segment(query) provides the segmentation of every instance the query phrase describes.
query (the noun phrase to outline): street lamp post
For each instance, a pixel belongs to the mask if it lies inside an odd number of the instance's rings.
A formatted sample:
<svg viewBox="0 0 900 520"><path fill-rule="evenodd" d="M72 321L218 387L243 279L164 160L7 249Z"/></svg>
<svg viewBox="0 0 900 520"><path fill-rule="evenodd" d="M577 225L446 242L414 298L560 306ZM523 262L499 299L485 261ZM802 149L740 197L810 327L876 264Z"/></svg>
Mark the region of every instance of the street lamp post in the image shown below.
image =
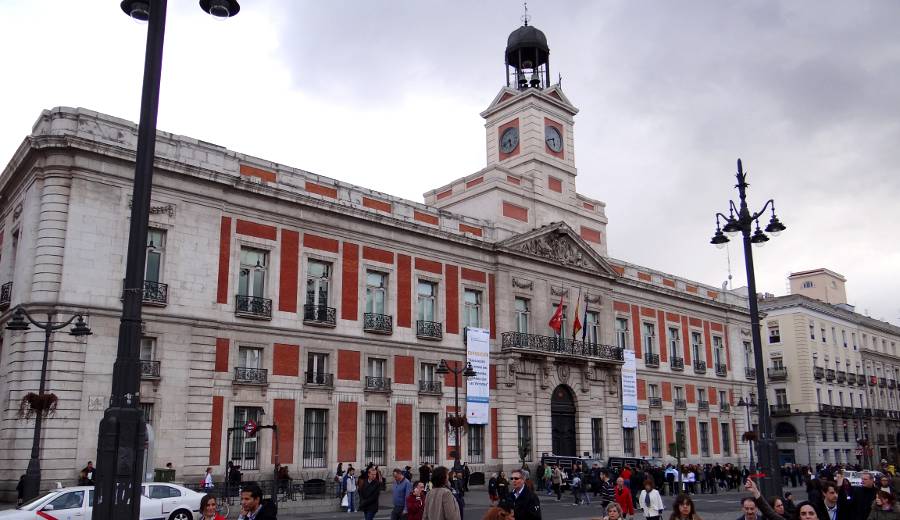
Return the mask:
<svg viewBox="0 0 900 520"><path fill-rule="evenodd" d="M752 392L746 401L743 396L741 396L737 405L738 406L746 408L747 420L746 431L748 432L752 431L751 419L750 414L750 409L756 405ZM750 472L755 473L754 455L753 448L753 443L752 439L748 438L749 453L750 461Z"/></svg>
<svg viewBox="0 0 900 520"><path fill-rule="evenodd" d="M126 14L139 21L148 21L148 27L137 147L122 311L109 405L100 424L98 437L97 478L93 516L94 520L113 520L138 519L140 511L140 493L142 478L142 464L145 439L145 426L140 408L140 347L144 275L157 120L166 14L167 0L122 0L120 6ZM219 19L236 15L240 8L236 0L199 0L200 8Z"/></svg>
<svg viewBox="0 0 900 520"><path fill-rule="evenodd" d="M769 408L767 400L762 348L760 334L760 323L752 251L751 245L761 246L770 239L766 233L776 236L786 229L776 216L774 200L770 198L758 212L750 213L746 199L747 175L742 168L742 162L738 158L736 178L739 197L739 206L729 200L729 216L716 212L716 231L710 242L720 248L725 246L729 239L722 231L732 236L740 232L742 236L748 289L749 308L754 358L757 369L756 378L759 418L758 461L759 473L765 474L760 479L760 490L767 497L782 495L781 477L776 474L778 466L778 447L773 435ZM771 218L764 232L760 229L759 220L769 207L771 211ZM725 221L724 227L720 228L720 219ZM755 232L751 227L755 222Z"/></svg>
<svg viewBox="0 0 900 520"><path fill-rule="evenodd" d="M75 314L67 320L62 322L54 322L52 314L48 312L46 322L38 322L19 304L14 311L12 317L6 326L7 330L16 331L24 331L30 328L29 323L40 329L44 330L45 334L37 403L39 407L35 411L35 423L30 457L24 480L23 498L27 501L37 496L40 490L41 472L39 453L43 419L48 410L43 398L46 388L46 376L51 334L66 327L75 320L75 324L69 334L76 337L82 337L92 334L91 330L86 325L82 314Z"/></svg>
<svg viewBox="0 0 900 520"><path fill-rule="evenodd" d="M454 471L460 467L460 456L461 452L460 443L460 433L459 428L460 422L459 391L458 393L460 375L465 378L472 377L477 375L470 362L467 362L464 368L458 366L450 367L444 359L441 359L439 366L435 370L435 374L444 375L452 373L454 377L454 407L455 407L453 428L455 437L454 466Z"/></svg>

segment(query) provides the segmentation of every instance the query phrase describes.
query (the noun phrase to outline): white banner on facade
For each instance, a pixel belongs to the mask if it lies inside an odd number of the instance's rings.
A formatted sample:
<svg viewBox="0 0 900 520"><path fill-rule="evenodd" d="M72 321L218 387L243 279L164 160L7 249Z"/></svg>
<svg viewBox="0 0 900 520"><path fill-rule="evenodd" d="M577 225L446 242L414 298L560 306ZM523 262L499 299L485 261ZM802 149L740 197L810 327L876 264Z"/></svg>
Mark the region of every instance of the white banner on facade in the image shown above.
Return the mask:
<svg viewBox="0 0 900 520"><path fill-rule="evenodd" d="M466 417L469 424L487 424L489 417L489 355L490 350L489 331L485 329L466 328L467 361L472 365L476 375L467 379L466 396Z"/></svg>
<svg viewBox="0 0 900 520"><path fill-rule="evenodd" d="M623 353L624 355L624 364L621 371L622 391L622 428L635 428L638 426L637 413L637 384L635 354L633 350L625 349Z"/></svg>

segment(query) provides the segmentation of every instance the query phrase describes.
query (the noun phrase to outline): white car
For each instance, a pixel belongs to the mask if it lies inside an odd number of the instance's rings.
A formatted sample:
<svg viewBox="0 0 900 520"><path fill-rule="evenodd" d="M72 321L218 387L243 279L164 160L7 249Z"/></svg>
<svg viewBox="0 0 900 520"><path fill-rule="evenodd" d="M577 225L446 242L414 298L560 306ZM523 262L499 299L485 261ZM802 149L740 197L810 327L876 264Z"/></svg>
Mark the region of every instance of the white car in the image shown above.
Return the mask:
<svg viewBox="0 0 900 520"><path fill-rule="evenodd" d="M92 511L94 494L94 487L86 486L79 486L52 490L14 509L0 512L0 520L90 520ZM196 520L200 518L199 507L203 494L195 492L182 486L166 483L143 483L142 488L140 520Z"/></svg>
<svg viewBox="0 0 900 520"><path fill-rule="evenodd" d="M862 479L861 475L864 471L854 471L845 470L843 473L844 477L850 482L851 486L856 487L862 486ZM866 472L871 473L876 483L877 483L881 476L881 472L873 470L869 470Z"/></svg>

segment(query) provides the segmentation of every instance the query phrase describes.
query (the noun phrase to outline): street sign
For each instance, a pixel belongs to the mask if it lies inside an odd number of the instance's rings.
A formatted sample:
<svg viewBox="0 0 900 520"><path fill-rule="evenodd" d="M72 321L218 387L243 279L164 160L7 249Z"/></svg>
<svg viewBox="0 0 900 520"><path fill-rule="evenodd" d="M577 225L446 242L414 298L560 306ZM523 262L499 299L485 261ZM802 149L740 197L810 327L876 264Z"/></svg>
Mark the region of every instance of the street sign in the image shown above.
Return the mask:
<svg viewBox="0 0 900 520"><path fill-rule="evenodd" d="M258 428L257 423L253 419L249 419L242 428L246 435L251 437L254 436Z"/></svg>

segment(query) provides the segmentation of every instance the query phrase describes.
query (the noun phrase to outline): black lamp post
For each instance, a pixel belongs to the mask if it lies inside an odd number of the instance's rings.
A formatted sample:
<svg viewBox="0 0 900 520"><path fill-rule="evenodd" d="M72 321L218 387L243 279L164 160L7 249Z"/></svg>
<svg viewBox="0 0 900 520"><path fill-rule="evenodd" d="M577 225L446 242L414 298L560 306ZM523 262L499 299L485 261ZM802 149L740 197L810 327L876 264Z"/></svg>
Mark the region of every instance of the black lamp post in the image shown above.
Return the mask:
<svg viewBox="0 0 900 520"><path fill-rule="evenodd" d="M435 370L435 374L444 375L451 373L454 375L454 397L455 409L453 426L455 437L454 466L454 470L460 467L460 456L461 452L460 443L460 430L459 432L460 416L459 397L458 393L460 375L465 378L472 377L477 375L470 362L467 362L464 368L460 368L459 366L449 367L445 360L441 359L440 363Z"/></svg>
<svg viewBox="0 0 900 520"><path fill-rule="evenodd" d="M144 271L153 167L167 0L123 0L120 5L123 11L136 20L149 22L148 28L134 181L122 311L118 338L117 355L113 368L112 389L109 405L100 424L98 439L97 474L93 515L94 520L137 520L140 512L140 493L142 478L142 464L145 439L145 426L140 408L140 349ZM199 0L200 8L216 18L227 18L236 14L241 8L236 0Z"/></svg>
<svg viewBox="0 0 900 520"><path fill-rule="evenodd" d="M43 399L46 387L46 376L51 334L66 327L74 321L76 321L69 334L76 337L83 337L92 334L90 328L85 324L83 315L77 313L64 322L54 322L52 313L48 313L46 322L40 322L34 319L20 304L14 310L12 317L6 326L7 330L16 331L24 331L29 329L31 325L43 330L45 334L37 403L38 409L31 408L35 411L35 422L30 459L26 470L24 484L24 500L29 500L37 496L40 490L41 472L39 453L43 419L49 408Z"/></svg>
<svg viewBox="0 0 900 520"><path fill-rule="evenodd" d="M749 211L746 199L747 175L742 168L742 162L738 158L736 178L739 197L739 206L729 200L729 216L716 212L716 231L710 242L721 249L730 240L725 234L734 235L738 233L742 234L748 289L748 294L752 341L754 350L754 358L757 369L756 373L759 419L759 437L757 441L759 471L766 476L760 478L760 490L767 497L782 495L781 477L776 472L778 468L778 447L773 435L769 408L767 402L765 376L760 331L760 322L751 245L762 246L770 239L766 233L776 236L787 228L777 218L773 199L769 199L761 210L753 213ZM771 217L764 233L760 228L759 219L771 206ZM724 227L720 228L720 219L725 221ZM755 222L755 232L751 227Z"/></svg>
<svg viewBox="0 0 900 520"><path fill-rule="evenodd" d="M738 406L746 408L747 419L746 432L752 432L753 430L751 422L750 411L751 408L757 406L754 400L754 396L752 392L746 401L743 396L741 396L737 405ZM750 465L750 473L756 473L754 461L753 440L748 437L747 439L749 447Z"/></svg>

